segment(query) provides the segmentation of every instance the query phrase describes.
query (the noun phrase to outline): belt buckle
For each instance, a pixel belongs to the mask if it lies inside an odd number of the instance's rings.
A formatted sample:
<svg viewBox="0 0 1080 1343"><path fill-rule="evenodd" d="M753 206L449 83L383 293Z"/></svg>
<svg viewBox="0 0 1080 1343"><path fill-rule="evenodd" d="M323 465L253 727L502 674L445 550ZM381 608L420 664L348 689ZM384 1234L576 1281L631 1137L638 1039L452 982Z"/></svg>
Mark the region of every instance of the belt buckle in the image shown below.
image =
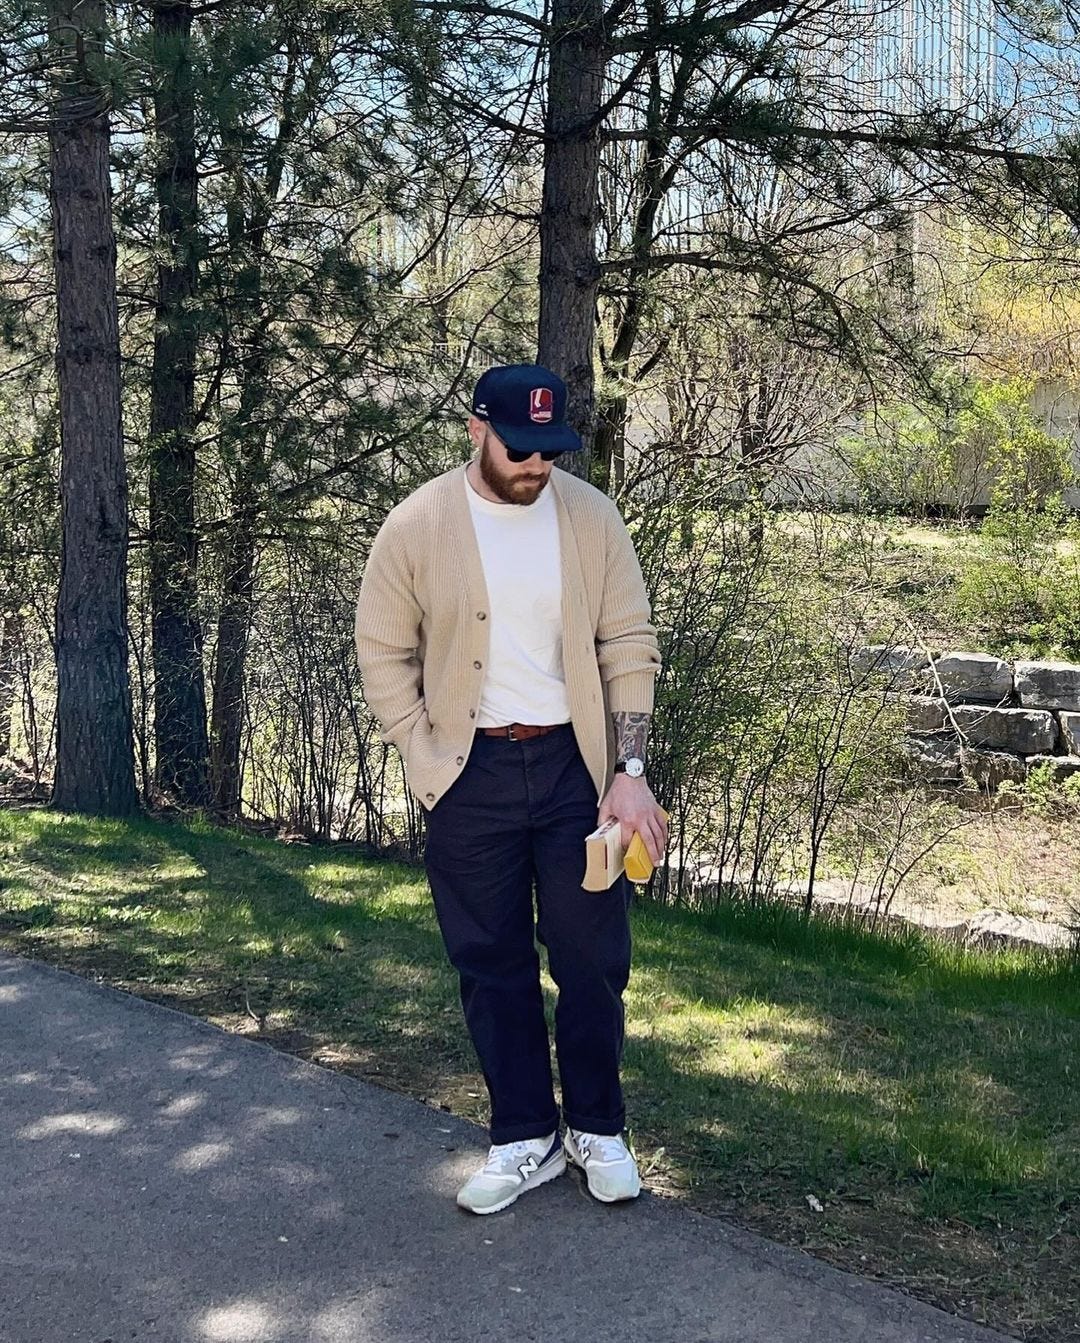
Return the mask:
<svg viewBox="0 0 1080 1343"><path fill-rule="evenodd" d="M510 724L507 729L507 738L512 742L516 742L519 740L514 734L514 724Z"/></svg>

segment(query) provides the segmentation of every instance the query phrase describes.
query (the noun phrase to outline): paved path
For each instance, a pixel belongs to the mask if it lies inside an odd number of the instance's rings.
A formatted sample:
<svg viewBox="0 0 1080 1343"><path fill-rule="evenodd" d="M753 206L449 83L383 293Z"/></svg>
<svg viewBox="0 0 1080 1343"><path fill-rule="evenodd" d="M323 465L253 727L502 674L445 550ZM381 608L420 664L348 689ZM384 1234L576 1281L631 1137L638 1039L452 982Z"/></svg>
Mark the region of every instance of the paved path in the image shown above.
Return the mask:
<svg viewBox="0 0 1080 1343"><path fill-rule="evenodd" d="M610 1343L990 1343L1001 1338L791 1251L648 1195L622 1208L596 1204L570 1175L533 1192L503 1214L479 1219L456 1210L452 1193L487 1144L481 1130L432 1109L130 996L34 962L0 954L0 1339L5 1343L144 1343Z"/></svg>

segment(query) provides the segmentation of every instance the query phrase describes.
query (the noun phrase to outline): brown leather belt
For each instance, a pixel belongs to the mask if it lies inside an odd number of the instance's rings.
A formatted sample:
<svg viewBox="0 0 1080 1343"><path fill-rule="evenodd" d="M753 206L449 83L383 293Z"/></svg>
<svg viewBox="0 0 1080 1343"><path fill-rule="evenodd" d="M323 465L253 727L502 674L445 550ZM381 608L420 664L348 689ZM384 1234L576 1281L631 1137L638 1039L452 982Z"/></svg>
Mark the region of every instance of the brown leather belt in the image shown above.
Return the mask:
<svg viewBox="0 0 1080 1343"><path fill-rule="evenodd" d="M525 740L549 733L567 724L543 725L529 725L517 723L504 726L492 727L481 727L476 730L486 735L499 737L514 741Z"/></svg>

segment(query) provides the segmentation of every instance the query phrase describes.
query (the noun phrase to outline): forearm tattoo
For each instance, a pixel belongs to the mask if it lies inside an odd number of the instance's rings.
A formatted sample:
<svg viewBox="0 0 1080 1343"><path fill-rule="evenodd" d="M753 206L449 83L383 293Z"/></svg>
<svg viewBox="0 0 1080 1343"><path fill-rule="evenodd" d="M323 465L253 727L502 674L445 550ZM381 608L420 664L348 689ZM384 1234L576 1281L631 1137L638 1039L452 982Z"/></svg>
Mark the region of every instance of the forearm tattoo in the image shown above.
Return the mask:
<svg viewBox="0 0 1080 1343"><path fill-rule="evenodd" d="M646 747L650 717L648 713L622 711L611 714L615 732L616 760L623 761L632 758L646 759Z"/></svg>

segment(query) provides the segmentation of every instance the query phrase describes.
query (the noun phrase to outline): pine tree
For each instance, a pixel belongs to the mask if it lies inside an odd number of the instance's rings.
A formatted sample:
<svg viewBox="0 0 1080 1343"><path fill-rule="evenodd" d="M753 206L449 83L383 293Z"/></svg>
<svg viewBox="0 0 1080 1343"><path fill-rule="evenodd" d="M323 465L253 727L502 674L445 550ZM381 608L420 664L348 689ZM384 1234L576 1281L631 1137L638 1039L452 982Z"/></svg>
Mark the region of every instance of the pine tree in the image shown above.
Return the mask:
<svg viewBox="0 0 1080 1343"><path fill-rule="evenodd" d="M127 487L121 424L120 363L115 269L116 249L112 225L109 177L110 126L101 74L106 12L102 0L53 0L49 7L49 42L57 95L49 127L50 181L58 321L56 364L60 398L63 545L56 627L58 748L53 804L60 809L123 816L137 811L132 748L132 716L127 664L126 560L127 554Z"/></svg>

